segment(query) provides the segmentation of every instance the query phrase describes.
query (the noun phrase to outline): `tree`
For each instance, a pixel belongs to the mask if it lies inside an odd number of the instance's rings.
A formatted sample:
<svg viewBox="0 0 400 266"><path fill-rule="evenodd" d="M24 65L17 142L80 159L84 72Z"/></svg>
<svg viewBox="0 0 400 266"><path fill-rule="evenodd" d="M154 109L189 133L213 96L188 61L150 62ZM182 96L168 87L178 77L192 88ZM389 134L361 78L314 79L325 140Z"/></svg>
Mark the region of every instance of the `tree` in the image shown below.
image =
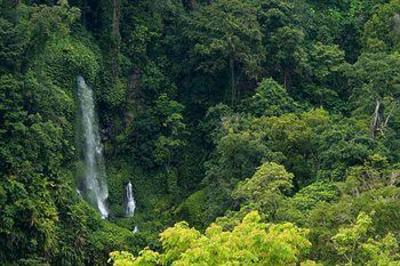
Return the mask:
<svg viewBox="0 0 400 266"><path fill-rule="evenodd" d="M284 167L275 163L263 163L257 170L255 174L251 178L239 183L237 187L232 194L233 198L241 202L242 208L247 205L254 209L258 210L272 220L274 220L277 211L285 198L285 194L289 193L293 186L292 184L293 174L287 172Z"/></svg>
<svg viewBox="0 0 400 266"><path fill-rule="evenodd" d="M295 184L301 186L312 180L319 166L318 149L318 136L327 129L330 123L330 116L324 109L316 109L298 115L291 113L279 116L267 117L261 117L254 120L252 126L253 131L258 132L265 145L269 150L265 157L270 161L281 162L291 172L295 174Z"/></svg>
<svg viewBox="0 0 400 266"><path fill-rule="evenodd" d="M380 135L384 135L385 131L393 120L396 122L396 117L398 112L398 99L400 91L397 82L400 76L400 54L374 53L376 54L363 54L355 64L349 70L349 75L354 88L351 97L353 104L353 109L355 114L364 113L369 113L371 118L371 137L374 138ZM396 123L395 127L399 127Z"/></svg>
<svg viewBox="0 0 400 266"><path fill-rule="evenodd" d="M1 70L4 71L4 69L15 71L20 69L23 58L22 56L24 51L26 48L28 40L27 36L24 36L24 31L21 27L17 27L7 20L0 17L0 59L2 63L0 67Z"/></svg>
<svg viewBox="0 0 400 266"><path fill-rule="evenodd" d="M345 90L346 87L345 70L346 65L344 52L336 45L325 45L319 42L314 44L310 52L309 64L310 74L310 83L306 85L306 93L310 96L313 103L326 107L336 107L335 109L343 108L344 107L340 100L349 96L349 92Z"/></svg>
<svg viewBox="0 0 400 266"><path fill-rule="evenodd" d="M222 227L214 224L209 227L203 235L184 222L177 223L174 227L169 228L159 235L163 249L163 253L157 253L147 249L143 250L137 258L125 252L112 252L110 255L114 265L124 265L128 266L139 265L219 265L223 264L254 265L294 265L300 261L310 247L310 244L306 238L307 230L301 229L289 223L281 224L265 224L260 221L260 215L256 212L251 212L245 216L242 222L231 231L223 231Z"/></svg>
<svg viewBox="0 0 400 266"><path fill-rule="evenodd" d="M260 132L252 131L248 124L249 120L239 116L234 115L231 117L227 117L223 120L221 131L218 135L219 139L216 141L217 145L210 159L205 163L206 171L206 176L203 182L207 185L208 200L207 207L207 211L210 222L218 216L223 214L230 204L230 195L237 182L253 175L256 169L260 164L262 159L267 151L267 147L263 144Z"/></svg>
<svg viewBox="0 0 400 266"><path fill-rule="evenodd" d="M298 109L298 105L294 101L289 95L286 89L270 78L261 81L256 90L254 95L248 99L246 99L245 103L247 106L247 112L257 116L276 116L295 111Z"/></svg>
<svg viewBox="0 0 400 266"><path fill-rule="evenodd" d="M252 1L226 0L217 0L195 12L193 20L190 23L187 34L190 39L195 44L190 52L194 65L198 65L197 69L207 73L217 75L222 72L229 73L231 90L230 93L230 99L231 105L235 105L240 97L240 91L239 82L243 75L248 79L257 79L260 69L260 65L264 58L264 50L262 46L262 36L259 25L257 21L257 11L256 7Z"/></svg>
<svg viewBox="0 0 400 266"><path fill-rule="evenodd" d="M400 259L398 254L399 246L397 241L393 234L389 233L383 238L376 240L368 237L367 234L371 228L373 223L372 218L365 213L361 212L358 216L356 222L348 227L341 227L336 235L332 239L334 242L339 255L343 256L346 265L357 265L358 263L364 265L391 265L395 266L400 264Z"/></svg>
<svg viewBox="0 0 400 266"><path fill-rule="evenodd" d="M346 228L344 227L340 228L338 233L332 239L334 242L338 253L344 257L347 265L352 265L358 252L361 247L361 243L366 240L365 239L370 228L372 224L372 219L368 215L364 213L360 213L355 223L350 227Z"/></svg>
<svg viewBox="0 0 400 266"><path fill-rule="evenodd" d="M393 51L399 47L400 35L400 19L399 15L400 9L400 2L397 0L393 0L380 6L372 16L367 22L365 26L363 39L365 50L380 51Z"/></svg>
<svg viewBox="0 0 400 266"><path fill-rule="evenodd" d="M185 143L184 137L186 125L184 123L182 113L184 108L182 105L175 101L168 99L167 95L163 94L156 100L154 111L154 115L158 121L161 133L161 134L155 142L155 149L154 154L156 162L161 165L165 166L166 171L169 172L172 167L176 166L178 155Z"/></svg>
<svg viewBox="0 0 400 266"><path fill-rule="evenodd" d="M270 74L277 80L281 81L285 88L290 91L291 87L292 77L295 72L300 72L304 66L306 55L304 47L304 41L305 35L302 29L298 25L295 13L295 5L289 1L268 0L262 2L258 12L258 20L261 26L261 30L263 34L263 44L267 53L267 67Z"/></svg>
<svg viewBox="0 0 400 266"><path fill-rule="evenodd" d="M397 240L392 233L388 233L383 239L377 240L369 239L368 242L362 245L363 252L366 253L367 261L365 265L371 266L376 265L394 265L392 266L400 265L399 248L399 244Z"/></svg>
<svg viewBox="0 0 400 266"><path fill-rule="evenodd" d="M304 64L304 58L306 58L306 54L302 46L304 41L304 34L302 31L295 28L294 27L284 26L272 34L269 45L270 45L268 50L269 54L273 55L271 59L279 70L280 74L282 78L283 84L286 89L290 89L292 77L295 71L300 71Z"/></svg>

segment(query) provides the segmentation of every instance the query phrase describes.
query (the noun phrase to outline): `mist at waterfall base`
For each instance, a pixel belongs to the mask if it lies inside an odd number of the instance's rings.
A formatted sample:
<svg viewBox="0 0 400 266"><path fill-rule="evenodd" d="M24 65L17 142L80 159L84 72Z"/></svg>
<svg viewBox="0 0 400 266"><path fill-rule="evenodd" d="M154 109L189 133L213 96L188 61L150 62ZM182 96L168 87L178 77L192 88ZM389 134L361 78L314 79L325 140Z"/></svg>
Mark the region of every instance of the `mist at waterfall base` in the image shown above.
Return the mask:
<svg viewBox="0 0 400 266"><path fill-rule="evenodd" d="M101 143L94 102L92 89L87 85L83 77L77 76L78 96L80 103L80 111L79 116L81 124L81 135L83 138L83 151L85 168L84 177L81 183L82 189L81 194L86 200L98 209L103 218L107 218L109 214L106 204L106 201L108 197L108 187L107 187L103 153L103 147Z"/></svg>

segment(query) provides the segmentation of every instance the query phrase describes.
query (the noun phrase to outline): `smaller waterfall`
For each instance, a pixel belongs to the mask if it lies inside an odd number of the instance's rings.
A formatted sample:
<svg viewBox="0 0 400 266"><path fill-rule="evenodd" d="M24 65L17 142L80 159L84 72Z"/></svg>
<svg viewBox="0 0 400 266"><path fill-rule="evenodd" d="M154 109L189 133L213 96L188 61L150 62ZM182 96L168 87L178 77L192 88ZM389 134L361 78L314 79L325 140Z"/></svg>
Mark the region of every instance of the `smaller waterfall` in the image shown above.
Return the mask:
<svg viewBox="0 0 400 266"><path fill-rule="evenodd" d="M139 230L138 226L135 226L133 231L131 232L134 234L138 233L139 231Z"/></svg>
<svg viewBox="0 0 400 266"><path fill-rule="evenodd" d="M136 207L136 203L134 199L132 188L132 185L130 181L129 182L126 186L126 197L127 201L126 210L126 216L128 217L132 217L134 214Z"/></svg>

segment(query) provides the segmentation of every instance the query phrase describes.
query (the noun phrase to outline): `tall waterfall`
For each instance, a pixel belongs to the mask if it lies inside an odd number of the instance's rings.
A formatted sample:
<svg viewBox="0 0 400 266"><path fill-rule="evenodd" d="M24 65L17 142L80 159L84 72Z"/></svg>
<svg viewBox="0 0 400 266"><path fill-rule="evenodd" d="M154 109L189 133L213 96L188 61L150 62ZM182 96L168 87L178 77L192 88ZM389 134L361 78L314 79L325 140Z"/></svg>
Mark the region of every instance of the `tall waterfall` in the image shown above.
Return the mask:
<svg viewBox="0 0 400 266"><path fill-rule="evenodd" d="M127 201L126 210L126 216L128 217L132 217L134 214L136 207L136 203L134 199L132 188L132 185L130 181L129 182L126 186L126 197Z"/></svg>
<svg viewBox="0 0 400 266"><path fill-rule="evenodd" d="M85 167L85 177L83 181L84 189L82 193L89 202L98 208L103 218L107 218L109 214L106 204L106 201L108 197L108 187L107 187L105 171L103 155L103 148L101 142L96 116L92 89L87 85L83 77L79 76L77 77L78 89L78 94L80 102L80 116L84 141L84 147L83 147Z"/></svg>

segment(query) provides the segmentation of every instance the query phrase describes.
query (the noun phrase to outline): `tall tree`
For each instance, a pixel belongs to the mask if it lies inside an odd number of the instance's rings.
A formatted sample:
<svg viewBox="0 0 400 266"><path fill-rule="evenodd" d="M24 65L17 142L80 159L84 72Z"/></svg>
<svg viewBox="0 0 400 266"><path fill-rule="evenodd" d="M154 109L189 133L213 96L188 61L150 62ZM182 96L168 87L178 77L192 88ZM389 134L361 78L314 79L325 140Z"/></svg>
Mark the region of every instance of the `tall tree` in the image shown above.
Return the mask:
<svg viewBox="0 0 400 266"><path fill-rule="evenodd" d="M194 45L191 51L191 56L192 62L197 68L205 73L212 74L216 77L221 73L227 73L230 78L230 101L231 105L235 105L240 97L241 92L239 82L243 79L257 79L261 71L260 66L264 59L264 50L261 42L262 36L257 19L257 8L253 1L225 0L217 0L195 12L193 17L187 29L187 36L193 41Z"/></svg>

